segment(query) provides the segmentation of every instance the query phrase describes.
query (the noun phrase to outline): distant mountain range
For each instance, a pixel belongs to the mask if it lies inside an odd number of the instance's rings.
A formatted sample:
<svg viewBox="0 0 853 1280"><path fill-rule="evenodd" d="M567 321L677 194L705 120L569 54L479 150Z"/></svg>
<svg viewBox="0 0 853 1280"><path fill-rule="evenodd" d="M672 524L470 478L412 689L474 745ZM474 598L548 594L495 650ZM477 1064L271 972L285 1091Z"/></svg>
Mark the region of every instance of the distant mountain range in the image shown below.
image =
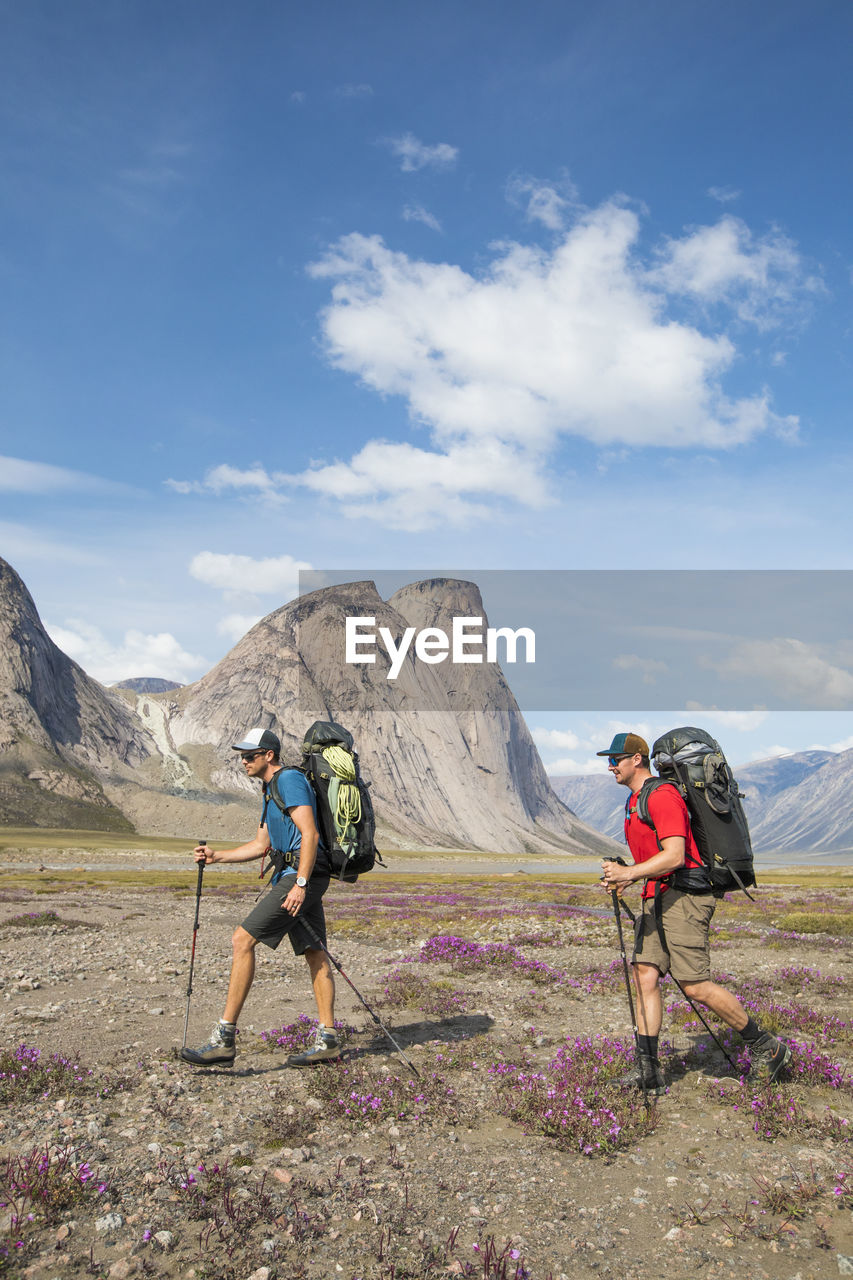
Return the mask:
<svg viewBox="0 0 853 1280"><path fill-rule="evenodd" d="M853 852L853 804L850 797L853 784L853 749L837 753L815 750L767 759L736 768L735 773L743 798L754 851ZM608 775L554 776L550 780L558 797L595 829L622 841L626 792Z"/></svg>
<svg viewBox="0 0 853 1280"><path fill-rule="evenodd" d="M166 679L154 677L135 677L114 682L108 687L122 689L137 693L160 693L171 692L184 686L179 683Z"/></svg>
<svg viewBox="0 0 853 1280"><path fill-rule="evenodd" d="M453 616L486 617L476 585L442 578L409 585L384 602L371 581L329 587L293 601L265 617L200 681L154 693L137 679L107 690L61 652L46 634L31 596L12 567L0 560L0 824L124 829L199 838L245 839L258 815L258 788L244 777L231 744L255 725L273 728L281 736L285 760L299 761L301 738L312 721L334 719L353 731L379 819L380 842L387 845L595 855L614 851L610 841L578 819L553 792L531 736L497 665L429 665L406 658L395 680L388 680L388 658L378 648L374 666L347 664L344 650L345 618L370 616L398 640L407 628L441 627L449 634Z"/></svg>

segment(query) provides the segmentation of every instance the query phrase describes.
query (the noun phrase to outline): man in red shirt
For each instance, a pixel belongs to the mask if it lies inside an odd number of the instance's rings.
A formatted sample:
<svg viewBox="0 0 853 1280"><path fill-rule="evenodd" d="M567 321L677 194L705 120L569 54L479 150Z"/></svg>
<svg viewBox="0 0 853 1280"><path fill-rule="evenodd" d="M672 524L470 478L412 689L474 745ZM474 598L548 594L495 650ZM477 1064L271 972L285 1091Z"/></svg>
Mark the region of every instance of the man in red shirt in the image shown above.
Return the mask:
<svg viewBox="0 0 853 1280"><path fill-rule="evenodd" d="M705 1006L741 1035L748 1047L753 1072L761 1082L773 1082L793 1057L790 1048L782 1041L760 1028L730 991L710 979L709 927L716 905L709 876L692 835L687 807L675 784L659 784L648 793L649 827L637 814L639 792L651 778L648 744L636 733L618 733L607 750L596 753L608 757L608 767L614 778L631 792L626 805L625 837L635 865L621 865L614 861L603 861L605 887L621 894L633 882L644 879L642 915L639 919L633 959L634 979L638 995L639 1067L647 1092L659 1095L666 1090L658 1055L658 1042L662 1019L660 978L670 971L690 999Z"/></svg>

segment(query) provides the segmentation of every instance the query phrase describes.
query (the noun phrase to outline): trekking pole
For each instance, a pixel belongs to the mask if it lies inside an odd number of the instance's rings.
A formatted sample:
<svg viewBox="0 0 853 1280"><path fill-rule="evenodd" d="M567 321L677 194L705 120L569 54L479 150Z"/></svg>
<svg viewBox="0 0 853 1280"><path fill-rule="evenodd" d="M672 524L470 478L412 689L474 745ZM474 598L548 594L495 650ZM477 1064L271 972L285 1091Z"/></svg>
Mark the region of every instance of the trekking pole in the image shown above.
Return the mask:
<svg viewBox="0 0 853 1280"><path fill-rule="evenodd" d="M342 976L373 1020L381 1029L403 1061L416 1077L420 1078L420 1073L405 1053L388 1029L371 1008L347 975L338 961L329 951L326 945L307 920L301 919L300 923L326 955L335 968Z"/></svg>
<svg viewBox="0 0 853 1280"><path fill-rule="evenodd" d="M198 865L197 887L193 933L187 995L187 1001L183 1041L182 1047L186 1048L191 996L197 933L199 926L199 915L203 876L206 863L202 860ZM199 841L200 846L206 846L206 837Z"/></svg>
<svg viewBox="0 0 853 1280"><path fill-rule="evenodd" d="M631 1020L634 1038L636 1058L643 1098L644 1106L649 1109L650 1103L647 1085L642 1065L638 1026L632 992L632 987L625 947L621 916L619 905L620 901L617 889L611 889L611 895L616 923Z"/></svg>
<svg viewBox="0 0 853 1280"><path fill-rule="evenodd" d="M694 1002L687 994L681 983L671 972L671 976L681 993L718 1047L725 1058L734 1071L738 1071L737 1065L729 1055ZM620 904L631 923L635 923L636 917L628 904L620 900ZM621 922L617 914L617 921L619 929L620 939L622 935Z"/></svg>

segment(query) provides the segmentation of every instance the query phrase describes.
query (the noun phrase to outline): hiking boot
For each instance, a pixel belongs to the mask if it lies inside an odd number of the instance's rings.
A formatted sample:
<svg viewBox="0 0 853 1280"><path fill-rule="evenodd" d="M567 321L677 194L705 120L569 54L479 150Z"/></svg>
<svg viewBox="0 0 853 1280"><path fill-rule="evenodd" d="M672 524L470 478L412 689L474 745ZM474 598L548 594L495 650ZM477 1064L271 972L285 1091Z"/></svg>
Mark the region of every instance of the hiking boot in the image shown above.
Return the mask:
<svg viewBox="0 0 853 1280"><path fill-rule="evenodd" d="M791 1061L793 1056L791 1049L786 1043L766 1031L762 1036L749 1047L750 1073L759 1084L771 1084L775 1081Z"/></svg>
<svg viewBox="0 0 853 1280"><path fill-rule="evenodd" d="M301 1052L289 1055L286 1066L297 1067L340 1058L342 1047L342 1040L334 1029L326 1028L323 1024L319 1024L316 1030L314 1042Z"/></svg>
<svg viewBox="0 0 853 1280"><path fill-rule="evenodd" d="M641 1089L645 1086L644 1090L646 1094L656 1097L664 1095L666 1091L666 1083L662 1067L658 1059L639 1052L635 1068L619 1080L620 1086Z"/></svg>
<svg viewBox="0 0 853 1280"><path fill-rule="evenodd" d="M215 1027L208 1043L197 1050L182 1048L180 1055L182 1059L195 1065L204 1066L232 1066L236 1055L235 1039L236 1028L227 1028L220 1022Z"/></svg>

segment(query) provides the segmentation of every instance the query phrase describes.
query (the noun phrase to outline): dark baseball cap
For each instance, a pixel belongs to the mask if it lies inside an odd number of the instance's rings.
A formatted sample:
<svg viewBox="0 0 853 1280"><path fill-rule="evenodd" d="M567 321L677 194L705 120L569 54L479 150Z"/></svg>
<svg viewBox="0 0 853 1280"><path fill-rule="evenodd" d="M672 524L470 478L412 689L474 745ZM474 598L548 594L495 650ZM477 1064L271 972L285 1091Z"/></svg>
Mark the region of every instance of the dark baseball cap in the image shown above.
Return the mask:
<svg viewBox="0 0 853 1280"><path fill-rule="evenodd" d="M596 756L625 755L632 755L639 754L645 756L649 755L649 746L641 736L631 732L615 734L610 746L605 750L597 752Z"/></svg>
<svg viewBox="0 0 853 1280"><path fill-rule="evenodd" d="M270 730L257 727L250 730L243 741L237 744L233 744L233 749L239 751L249 751L253 750L266 751L273 751L276 755L280 754L281 746L280 741L276 734Z"/></svg>

